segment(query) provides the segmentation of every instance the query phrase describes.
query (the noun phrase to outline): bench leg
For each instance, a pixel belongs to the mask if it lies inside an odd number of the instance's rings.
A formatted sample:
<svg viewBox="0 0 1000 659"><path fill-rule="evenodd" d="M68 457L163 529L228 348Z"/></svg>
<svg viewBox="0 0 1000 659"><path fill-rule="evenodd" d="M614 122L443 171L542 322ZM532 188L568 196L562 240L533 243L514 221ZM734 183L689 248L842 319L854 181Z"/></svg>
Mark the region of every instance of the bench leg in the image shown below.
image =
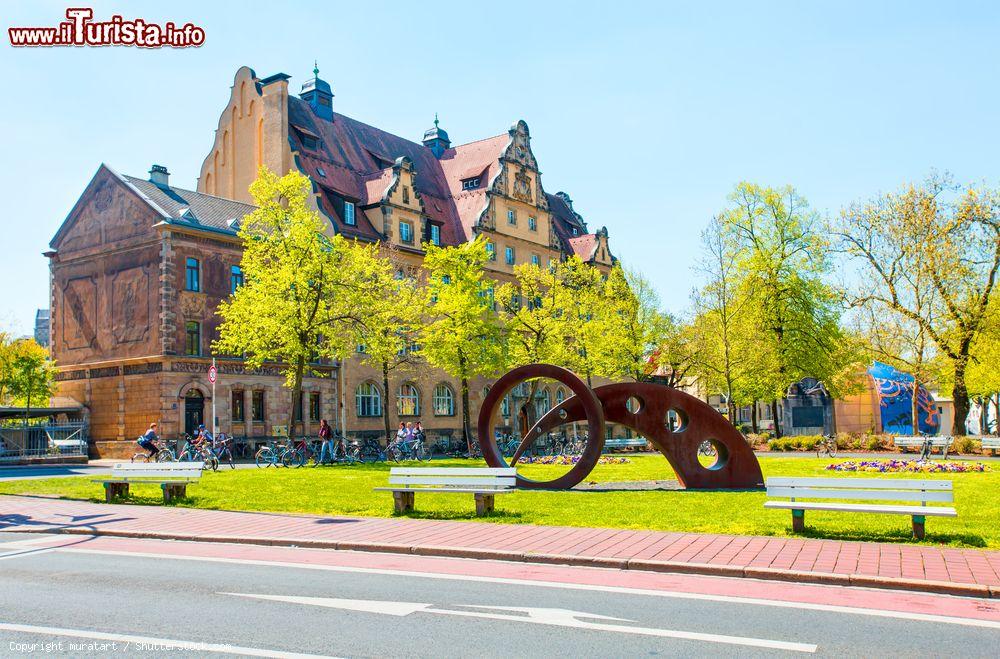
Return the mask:
<svg viewBox="0 0 1000 659"><path fill-rule="evenodd" d="M413 510L414 506L415 492L408 492L396 491L398 492L393 492L395 513L402 514Z"/></svg>
<svg viewBox="0 0 1000 659"><path fill-rule="evenodd" d="M106 502L110 502L116 498L129 496L129 483L104 483Z"/></svg>
<svg viewBox="0 0 1000 659"><path fill-rule="evenodd" d="M800 532L804 531L804 510L800 510L792 509L792 528L793 532Z"/></svg>
<svg viewBox="0 0 1000 659"><path fill-rule="evenodd" d="M920 540L924 539L925 533L925 516L921 515L913 515L912 520L913 535L916 539Z"/></svg>
<svg viewBox="0 0 1000 659"><path fill-rule="evenodd" d="M477 516L483 516L493 511L494 509L495 495L491 494L481 494L475 494L476 510Z"/></svg>
<svg viewBox="0 0 1000 659"><path fill-rule="evenodd" d="M164 503L169 503L178 498L182 498L186 496L186 484L163 484L162 487Z"/></svg>

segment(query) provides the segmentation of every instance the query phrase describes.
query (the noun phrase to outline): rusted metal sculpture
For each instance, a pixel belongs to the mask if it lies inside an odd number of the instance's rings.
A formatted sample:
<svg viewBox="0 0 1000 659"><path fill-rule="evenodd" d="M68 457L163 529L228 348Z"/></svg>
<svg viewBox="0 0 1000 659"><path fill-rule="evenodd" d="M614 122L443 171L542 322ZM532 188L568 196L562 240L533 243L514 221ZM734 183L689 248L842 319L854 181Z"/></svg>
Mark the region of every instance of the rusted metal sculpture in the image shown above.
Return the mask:
<svg viewBox="0 0 1000 659"><path fill-rule="evenodd" d="M605 422L609 421L629 427L650 441L664 456L674 470L681 486L690 489L742 489L762 487L763 477L756 456L743 437L721 414L700 400L676 389L652 383L622 383L590 388L570 371L553 365L535 364L513 369L498 380L485 397L478 420L478 434L485 460L492 467L516 466L520 457L538 437L561 425L579 421L587 421L588 438L581 456L569 471L550 481L536 481L517 475L517 487L543 489L566 489L580 483L597 464L605 444ZM547 378L561 382L575 394L547 412L529 428L508 464L501 452L494 436L494 419L503 398L518 384L536 378ZM698 461L698 447L708 441L716 451L716 461L709 467Z"/></svg>

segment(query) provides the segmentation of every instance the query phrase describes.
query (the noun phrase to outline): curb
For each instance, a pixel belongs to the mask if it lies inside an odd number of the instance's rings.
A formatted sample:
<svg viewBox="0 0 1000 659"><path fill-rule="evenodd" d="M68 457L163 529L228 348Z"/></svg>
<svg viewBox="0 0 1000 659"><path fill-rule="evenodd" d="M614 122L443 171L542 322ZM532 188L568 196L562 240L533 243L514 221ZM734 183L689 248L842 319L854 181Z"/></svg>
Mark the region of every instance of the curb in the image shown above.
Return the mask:
<svg viewBox="0 0 1000 659"><path fill-rule="evenodd" d="M981 598L1000 598L1000 586L885 577L870 575L811 572L773 568L696 563L538 553L428 545L416 545L370 542L342 542L287 538L257 538L241 536L198 536L173 533L107 530L88 528L1 529L13 533L44 533L235 544L417 555L422 556L504 561L680 574L744 578L795 583L848 586L897 590Z"/></svg>

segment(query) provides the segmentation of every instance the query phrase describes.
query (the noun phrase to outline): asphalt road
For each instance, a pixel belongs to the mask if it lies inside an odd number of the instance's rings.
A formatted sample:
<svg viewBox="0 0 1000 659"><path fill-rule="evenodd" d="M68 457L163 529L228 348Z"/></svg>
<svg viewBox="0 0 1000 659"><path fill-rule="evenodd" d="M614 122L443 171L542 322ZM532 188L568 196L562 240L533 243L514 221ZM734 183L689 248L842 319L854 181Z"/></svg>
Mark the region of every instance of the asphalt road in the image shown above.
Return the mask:
<svg viewBox="0 0 1000 659"><path fill-rule="evenodd" d="M715 656L759 656L811 654L830 656L995 656L1000 622L963 623L959 618L926 619L921 617L993 604L955 598L731 579L670 575L673 590L664 588L666 576L593 569L389 555L191 543L0 533L0 656L21 656L28 651L77 656L205 656L212 653L281 656L293 654L358 657L610 657L652 655ZM718 594L748 587L770 601ZM853 608L824 610L822 602L853 601ZM878 598L902 610L888 619ZM627 576L633 587L612 585ZM1000 612L991 607L989 615L1000 621ZM530 571L534 579L516 578Z"/></svg>

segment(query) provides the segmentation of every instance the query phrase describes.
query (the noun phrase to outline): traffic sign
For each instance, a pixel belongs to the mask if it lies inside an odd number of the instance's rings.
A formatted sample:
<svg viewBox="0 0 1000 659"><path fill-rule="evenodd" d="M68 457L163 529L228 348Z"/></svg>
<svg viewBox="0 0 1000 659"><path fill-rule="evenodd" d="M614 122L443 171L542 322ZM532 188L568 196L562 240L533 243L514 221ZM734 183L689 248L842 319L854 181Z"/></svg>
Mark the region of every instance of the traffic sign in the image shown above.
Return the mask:
<svg viewBox="0 0 1000 659"><path fill-rule="evenodd" d="M208 371L208 377L211 383L215 384L217 377L217 367L213 364Z"/></svg>

